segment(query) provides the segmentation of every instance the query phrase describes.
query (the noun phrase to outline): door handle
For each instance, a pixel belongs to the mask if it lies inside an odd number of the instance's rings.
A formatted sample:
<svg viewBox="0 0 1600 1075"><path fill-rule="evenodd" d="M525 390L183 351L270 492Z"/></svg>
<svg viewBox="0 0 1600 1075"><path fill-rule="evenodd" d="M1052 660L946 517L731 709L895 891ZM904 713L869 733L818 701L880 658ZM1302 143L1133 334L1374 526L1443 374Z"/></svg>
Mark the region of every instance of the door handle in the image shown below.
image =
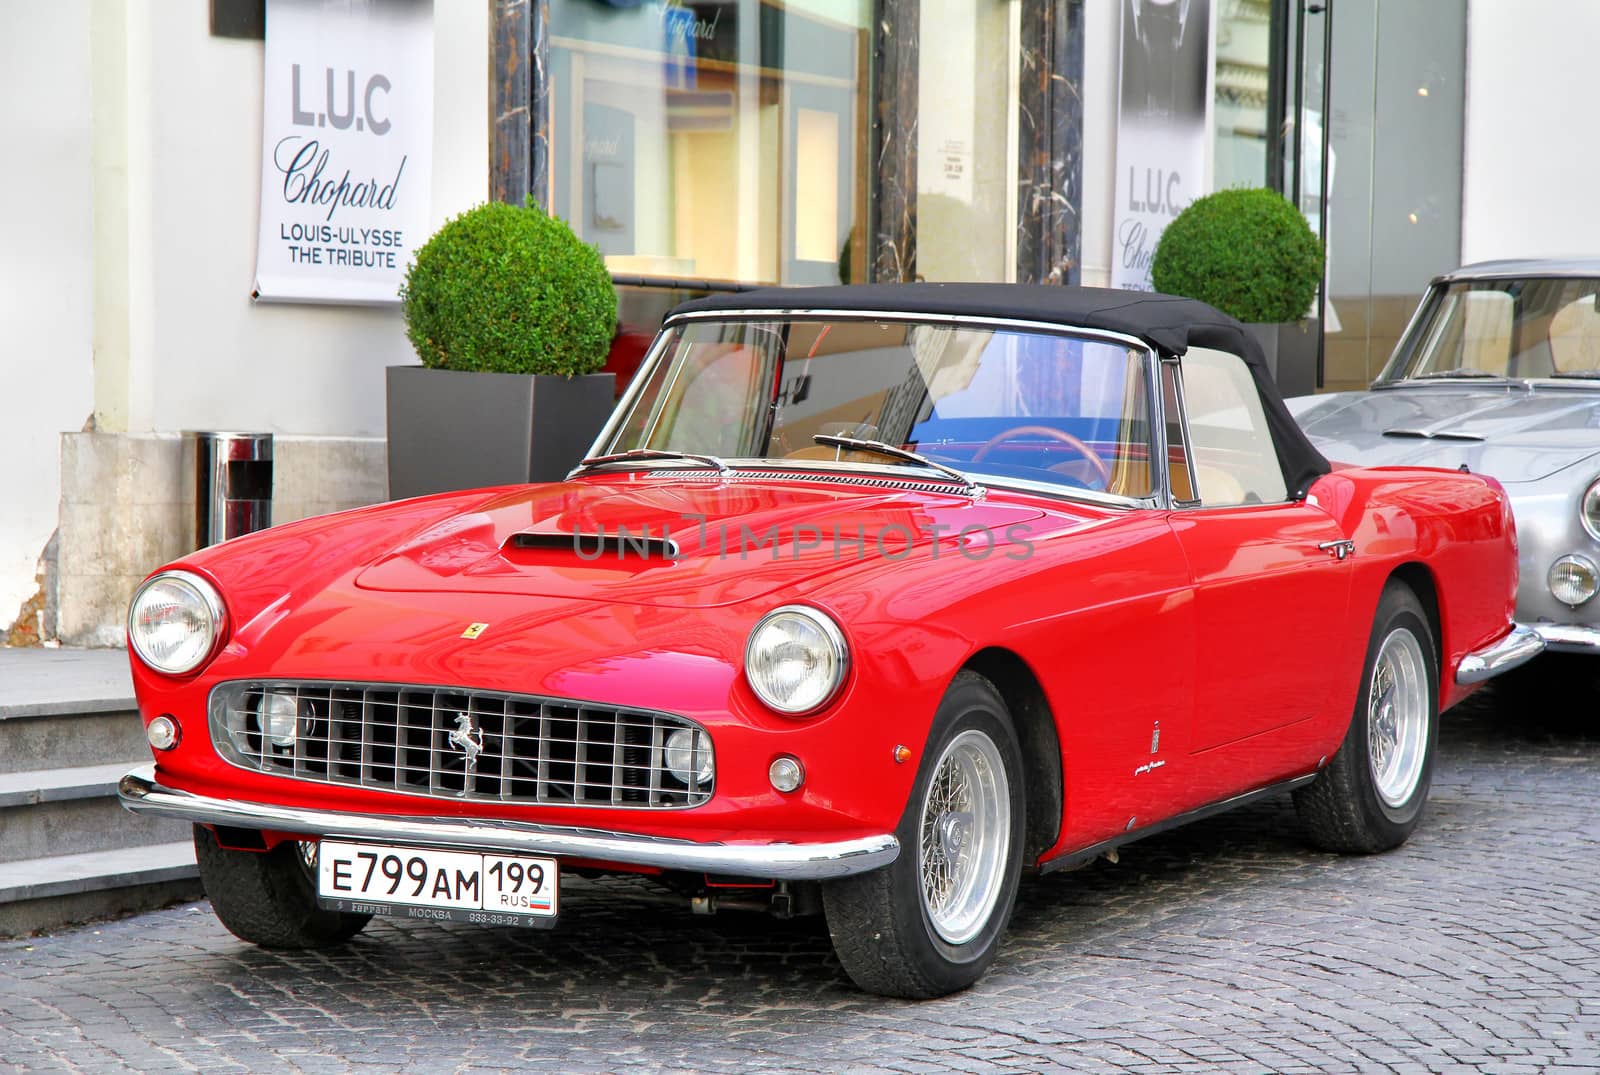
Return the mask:
<svg viewBox="0 0 1600 1075"><path fill-rule="evenodd" d="M1318 549L1328 553L1340 561L1355 553L1355 545L1352 539L1341 539L1339 540L1323 542L1318 544Z"/></svg>

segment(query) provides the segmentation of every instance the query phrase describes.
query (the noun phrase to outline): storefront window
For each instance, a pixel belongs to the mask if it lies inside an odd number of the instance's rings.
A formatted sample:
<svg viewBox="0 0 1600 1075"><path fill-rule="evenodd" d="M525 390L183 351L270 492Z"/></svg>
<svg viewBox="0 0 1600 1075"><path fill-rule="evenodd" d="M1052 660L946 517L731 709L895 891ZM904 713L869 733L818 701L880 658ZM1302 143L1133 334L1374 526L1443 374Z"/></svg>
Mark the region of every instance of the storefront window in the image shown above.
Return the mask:
<svg viewBox="0 0 1600 1075"><path fill-rule="evenodd" d="M587 241L597 245L613 274L797 284L822 284L865 279L866 153L869 0L731 0L689 3L625 0L550 0L551 207Z"/></svg>
<svg viewBox="0 0 1600 1075"><path fill-rule="evenodd" d="M1012 39L1019 6L1009 0L920 0L917 173L917 277L929 280L1004 281L1015 278L1014 218L1017 185L1016 60Z"/></svg>
<svg viewBox="0 0 1600 1075"><path fill-rule="evenodd" d="M1271 136L1269 114L1271 47L1273 5L1267 0L1224 0L1218 5L1215 44L1215 106L1214 189L1269 186L1268 144Z"/></svg>

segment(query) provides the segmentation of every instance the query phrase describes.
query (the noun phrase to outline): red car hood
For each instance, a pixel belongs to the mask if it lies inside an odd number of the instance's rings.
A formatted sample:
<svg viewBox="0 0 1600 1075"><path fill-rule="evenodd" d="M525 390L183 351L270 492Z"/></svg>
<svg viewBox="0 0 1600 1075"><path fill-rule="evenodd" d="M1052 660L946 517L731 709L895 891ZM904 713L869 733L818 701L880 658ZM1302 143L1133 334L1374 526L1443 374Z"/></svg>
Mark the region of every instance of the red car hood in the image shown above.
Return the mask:
<svg viewBox="0 0 1600 1075"><path fill-rule="evenodd" d="M900 559L939 540L952 547L964 531L973 540L1007 544L1006 529L1045 514L1034 507L973 501L964 496L911 489L791 481L712 483L643 474L523 488L438 523L358 574L355 586L369 591L544 596L673 608L731 605L872 558Z"/></svg>

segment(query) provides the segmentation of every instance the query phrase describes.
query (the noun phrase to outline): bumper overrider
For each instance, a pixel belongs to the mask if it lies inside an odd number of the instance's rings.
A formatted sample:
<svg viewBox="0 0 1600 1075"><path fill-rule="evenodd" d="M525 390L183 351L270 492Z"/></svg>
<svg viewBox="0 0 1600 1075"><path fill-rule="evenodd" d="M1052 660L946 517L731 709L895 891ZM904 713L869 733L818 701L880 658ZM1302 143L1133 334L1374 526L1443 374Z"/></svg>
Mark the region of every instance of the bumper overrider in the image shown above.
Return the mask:
<svg viewBox="0 0 1600 1075"><path fill-rule="evenodd" d="M1457 668L1456 679L1459 684L1474 684L1490 679L1526 663L1545 649L1547 642L1542 630L1516 623L1505 636L1490 645L1466 655Z"/></svg>
<svg viewBox="0 0 1600 1075"><path fill-rule="evenodd" d="M157 783L154 764L136 768L121 778L117 792L123 806L130 811L214 825L399 844L489 852L536 854L590 861L762 879L820 880L867 872L891 864L900 852L899 840L890 833L834 842L750 844L705 843L592 829L517 822L456 818L385 816L306 809L211 797L165 787Z"/></svg>

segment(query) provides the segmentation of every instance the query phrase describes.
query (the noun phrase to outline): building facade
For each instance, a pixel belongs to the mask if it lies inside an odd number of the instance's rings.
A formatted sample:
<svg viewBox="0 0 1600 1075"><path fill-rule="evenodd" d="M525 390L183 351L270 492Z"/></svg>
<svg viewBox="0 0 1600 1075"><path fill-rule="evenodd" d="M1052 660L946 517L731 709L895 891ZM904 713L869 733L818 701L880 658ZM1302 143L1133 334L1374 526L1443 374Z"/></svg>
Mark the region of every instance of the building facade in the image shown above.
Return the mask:
<svg viewBox="0 0 1600 1075"><path fill-rule="evenodd" d="M1160 210L1221 186L1275 186L1294 199L1329 247L1328 281L1320 305L1325 387L1362 385L1376 374L1429 276L1465 260L1600 250L1600 218L1588 211L1584 49L1600 32L1600 5L1532 0L433 0L434 95L430 216L434 225L488 197L543 203L599 248L618 282L624 320L644 334L676 300L709 287L918 279L1110 284L1126 251L1116 232L1128 50L1181 47L1203 67L1203 167ZM261 188L263 81L262 0L6 0L0 83L15 106L0 121L13 166L0 171L9 232L0 257L1 393L0 636L120 645L124 600L147 570L191 547L194 485L184 431L243 428L276 435L275 518L277 522L385 497L383 367L412 362L397 308L256 303L252 298ZM1159 111L1165 86L1137 87Z"/></svg>

